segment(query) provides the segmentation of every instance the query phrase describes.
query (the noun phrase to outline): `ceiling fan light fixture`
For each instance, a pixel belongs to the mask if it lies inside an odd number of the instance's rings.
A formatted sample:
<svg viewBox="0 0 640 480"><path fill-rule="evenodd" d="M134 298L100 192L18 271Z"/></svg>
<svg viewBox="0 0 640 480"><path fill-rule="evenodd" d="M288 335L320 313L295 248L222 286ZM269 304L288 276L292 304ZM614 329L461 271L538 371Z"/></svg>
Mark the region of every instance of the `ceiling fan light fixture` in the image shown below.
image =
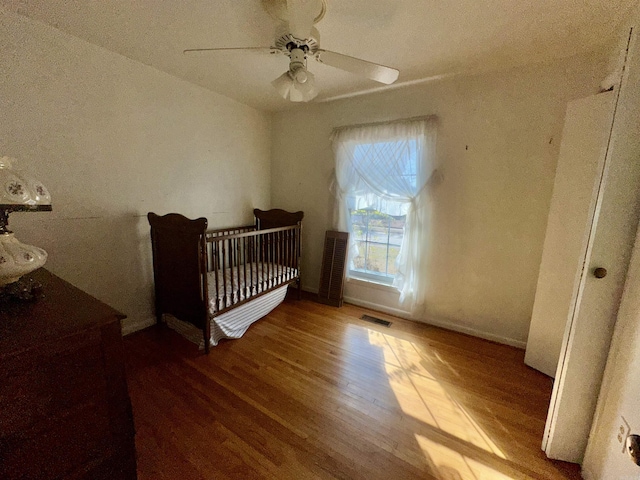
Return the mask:
<svg viewBox="0 0 640 480"><path fill-rule="evenodd" d="M303 48L294 47L289 49L290 55L290 61L289 70L271 83L282 97L292 102L306 102L311 100L317 96L317 90L315 87L315 78L313 74L307 70L305 66L306 60L306 54Z"/></svg>
<svg viewBox="0 0 640 480"><path fill-rule="evenodd" d="M295 82L302 84L303 84L307 81L309 77L309 73L303 68L298 68L298 69L293 72L292 72Z"/></svg>
<svg viewBox="0 0 640 480"><path fill-rule="evenodd" d="M306 80L302 82L297 81L296 76L296 72L288 71L283 74L272 82L272 84L280 96L292 102L308 102L317 96L318 92L315 86L315 78L313 74L305 70L306 75L305 76Z"/></svg>
<svg viewBox="0 0 640 480"><path fill-rule="evenodd" d="M290 91L299 93L302 99L298 101L308 102L317 96L318 92L315 85L315 78L313 74L305 70L306 75L305 76L306 79L305 82L298 82L296 78ZM291 99L291 101L297 101L295 100Z"/></svg>

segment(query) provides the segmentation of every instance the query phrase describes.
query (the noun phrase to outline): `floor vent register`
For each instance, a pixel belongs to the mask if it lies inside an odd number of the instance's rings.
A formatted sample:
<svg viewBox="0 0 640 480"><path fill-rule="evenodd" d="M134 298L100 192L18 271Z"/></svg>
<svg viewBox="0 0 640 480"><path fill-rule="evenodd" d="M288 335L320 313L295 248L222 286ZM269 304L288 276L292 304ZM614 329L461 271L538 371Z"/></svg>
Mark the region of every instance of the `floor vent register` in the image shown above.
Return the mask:
<svg viewBox="0 0 640 480"><path fill-rule="evenodd" d="M367 321L381 325L388 327L392 326L392 322L385 320L372 316L364 314L360 318Z"/></svg>

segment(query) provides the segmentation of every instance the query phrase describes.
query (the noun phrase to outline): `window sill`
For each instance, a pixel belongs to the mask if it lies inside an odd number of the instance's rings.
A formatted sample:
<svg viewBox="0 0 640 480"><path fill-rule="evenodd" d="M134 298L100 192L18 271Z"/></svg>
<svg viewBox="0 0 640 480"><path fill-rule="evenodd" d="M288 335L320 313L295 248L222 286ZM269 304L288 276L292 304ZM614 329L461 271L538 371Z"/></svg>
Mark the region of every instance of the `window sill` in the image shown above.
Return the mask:
<svg viewBox="0 0 640 480"><path fill-rule="evenodd" d="M392 292L399 293L397 289L391 285L373 280L369 279L364 279L352 276L348 278L347 282L357 286L360 286L379 290L387 292Z"/></svg>

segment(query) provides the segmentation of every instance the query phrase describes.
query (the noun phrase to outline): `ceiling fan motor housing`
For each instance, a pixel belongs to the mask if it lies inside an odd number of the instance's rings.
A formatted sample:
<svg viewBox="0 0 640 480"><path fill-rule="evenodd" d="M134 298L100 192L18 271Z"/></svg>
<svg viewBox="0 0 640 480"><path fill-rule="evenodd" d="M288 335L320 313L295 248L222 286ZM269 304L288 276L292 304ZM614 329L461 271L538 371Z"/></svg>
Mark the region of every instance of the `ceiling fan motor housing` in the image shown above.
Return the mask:
<svg viewBox="0 0 640 480"><path fill-rule="evenodd" d="M293 48L290 52L290 63L289 70L293 78L300 83L305 83L308 77L305 64L306 55L305 51L301 48Z"/></svg>
<svg viewBox="0 0 640 480"><path fill-rule="evenodd" d="M267 13L277 20L287 23L289 20L288 4L287 0L262 0L262 3ZM315 0L315 10L317 13L313 21L314 24L320 22L325 16L327 8L326 0Z"/></svg>
<svg viewBox="0 0 640 480"><path fill-rule="evenodd" d="M320 42L320 36L317 29L313 28L310 36L305 39L299 39L290 33L285 33L277 37L274 47L277 49L282 51L286 54L291 51L292 48L301 48L308 52L310 55L314 55L318 51Z"/></svg>

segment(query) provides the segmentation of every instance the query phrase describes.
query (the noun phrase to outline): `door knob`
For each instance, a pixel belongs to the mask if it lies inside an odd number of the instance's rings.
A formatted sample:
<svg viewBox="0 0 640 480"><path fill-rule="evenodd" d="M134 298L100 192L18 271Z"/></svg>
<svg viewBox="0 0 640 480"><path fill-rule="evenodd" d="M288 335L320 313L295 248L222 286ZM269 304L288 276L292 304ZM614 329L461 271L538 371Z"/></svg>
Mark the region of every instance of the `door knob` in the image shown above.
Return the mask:
<svg viewBox="0 0 640 480"><path fill-rule="evenodd" d="M594 276L599 279L603 278L607 275L607 271L605 268L599 267L597 268L595 268L593 272Z"/></svg>

